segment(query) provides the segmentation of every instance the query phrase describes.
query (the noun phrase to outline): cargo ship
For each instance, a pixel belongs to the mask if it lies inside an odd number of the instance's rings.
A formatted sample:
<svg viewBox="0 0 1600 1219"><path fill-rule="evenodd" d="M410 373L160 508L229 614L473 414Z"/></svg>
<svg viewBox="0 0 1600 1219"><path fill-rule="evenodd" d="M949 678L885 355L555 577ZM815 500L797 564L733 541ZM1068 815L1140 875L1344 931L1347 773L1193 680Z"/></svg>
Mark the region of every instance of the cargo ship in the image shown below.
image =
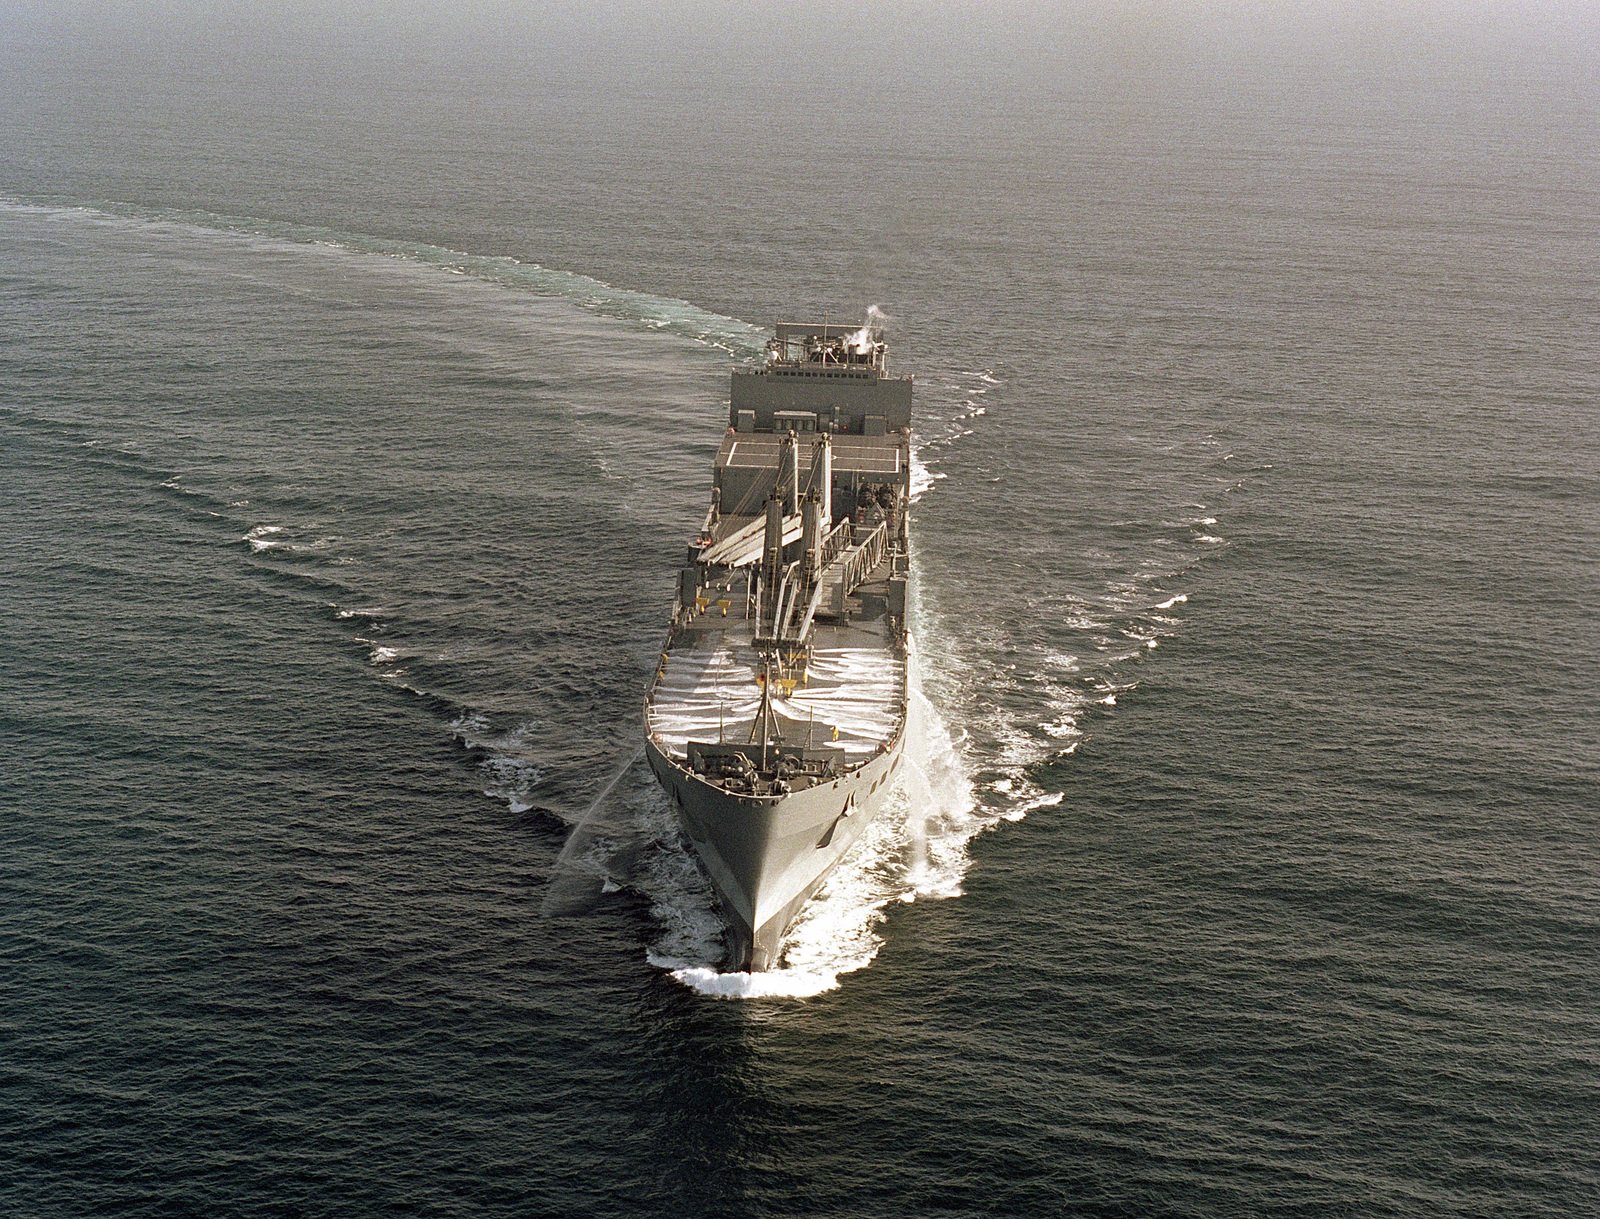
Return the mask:
<svg viewBox="0 0 1600 1219"><path fill-rule="evenodd" d="M912 376L890 376L880 316L873 310L863 326L779 323L762 364L732 372L727 430L715 458L709 509L679 571L671 623L644 705L645 753L686 837L715 889L727 929L725 969L751 973L780 967L786 932L883 806L903 760L908 704L908 585Z"/></svg>

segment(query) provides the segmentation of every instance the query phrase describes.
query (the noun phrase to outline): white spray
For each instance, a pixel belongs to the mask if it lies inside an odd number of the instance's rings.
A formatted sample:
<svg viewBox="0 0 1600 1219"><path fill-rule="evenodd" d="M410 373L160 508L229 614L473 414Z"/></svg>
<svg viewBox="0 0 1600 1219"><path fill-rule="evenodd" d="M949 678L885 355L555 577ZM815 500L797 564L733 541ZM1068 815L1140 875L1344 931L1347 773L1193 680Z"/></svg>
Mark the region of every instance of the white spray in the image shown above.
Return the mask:
<svg viewBox="0 0 1600 1219"><path fill-rule="evenodd" d="M883 324L891 319L876 305L868 305L865 322L862 327L845 338L843 343L858 355L867 355L871 353L882 332Z"/></svg>
<svg viewBox="0 0 1600 1219"><path fill-rule="evenodd" d="M645 748L641 745L621 762L576 820L553 866L542 908L545 917L585 909L596 893L602 891L610 878L607 866L607 849L597 838L606 825L602 814L608 799L624 777L643 757Z"/></svg>

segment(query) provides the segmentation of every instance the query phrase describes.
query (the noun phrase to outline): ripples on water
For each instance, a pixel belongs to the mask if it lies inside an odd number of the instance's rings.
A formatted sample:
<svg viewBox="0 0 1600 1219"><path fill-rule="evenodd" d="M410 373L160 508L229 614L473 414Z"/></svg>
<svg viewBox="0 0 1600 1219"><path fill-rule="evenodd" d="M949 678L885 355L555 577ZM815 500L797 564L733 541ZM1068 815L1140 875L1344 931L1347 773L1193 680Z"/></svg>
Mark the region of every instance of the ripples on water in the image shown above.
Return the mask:
<svg viewBox="0 0 1600 1219"><path fill-rule="evenodd" d="M1478 327L1442 309L1423 371L1319 298L1250 327L1166 274L1135 281L1176 298L1078 302L1070 339L1034 347L1023 315L1057 303L1044 262L1018 271L1032 296L958 322L908 298L897 357L918 373L917 701L913 780L791 937L788 972L758 982L718 975L710 895L636 755L641 690L665 620L673 558L702 508L730 364L757 353L769 316L739 321L678 298L717 299L732 262L658 296L483 247L192 207L4 204L4 653L6 884L0 1193L10 1213L1572 1214L1597 1178L1593 643L1583 556L1597 498L1592 431L1577 432L1593 362L1502 358L1501 397L1442 375L1474 366ZM1370 316L1399 316L1410 292L1368 267ZM1482 309L1517 318L1531 288L1506 269Z"/></svg>

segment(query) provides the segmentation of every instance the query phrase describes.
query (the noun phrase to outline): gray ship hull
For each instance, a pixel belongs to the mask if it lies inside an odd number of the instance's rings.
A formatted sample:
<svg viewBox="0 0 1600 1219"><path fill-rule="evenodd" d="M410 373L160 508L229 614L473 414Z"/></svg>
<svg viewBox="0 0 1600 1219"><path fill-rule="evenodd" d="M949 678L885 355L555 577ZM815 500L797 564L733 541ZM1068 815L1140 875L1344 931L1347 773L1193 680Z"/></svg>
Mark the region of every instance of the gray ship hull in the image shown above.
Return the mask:
<svg viewBox="0 0 1600 1219"><path fill-rule="evenodd" d="M780 797L735 796L676 763L652 743L647 743L648 764L667 791L678 821L717 892L728 934L728 969L749 972L767 970L779 965L783 937L805 906L879 813L900 766L905 734L900 733L879 757L830 783Z"/></svg>

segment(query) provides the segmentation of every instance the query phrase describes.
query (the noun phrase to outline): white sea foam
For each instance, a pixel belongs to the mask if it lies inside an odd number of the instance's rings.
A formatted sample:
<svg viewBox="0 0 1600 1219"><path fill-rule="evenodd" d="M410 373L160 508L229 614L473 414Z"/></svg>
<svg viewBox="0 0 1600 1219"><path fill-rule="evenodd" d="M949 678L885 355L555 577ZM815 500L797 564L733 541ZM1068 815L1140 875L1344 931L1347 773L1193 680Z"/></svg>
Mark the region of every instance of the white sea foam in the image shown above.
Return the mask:
<svg viewBox="0 0 1600 1219"><path fill-rule="evenodd" d="M531 761L513 756L494 755L480 762L480 771L485 781L484 794L493 799L504 800L509 811L515 814L525 813L535 806L532 794L545 777L546 770Z"/></svg>
<svg viewBox="0 0 1600 1219"><path fill-rule="evenodd" d="M241 539L249 544L253 552L281 551L296 553L318 553L328 550L338 540L332 537L320 537L307 542L294 541L288 536L286 527L278 525L256 525Z"/></svg>
<svg viewBox="0 0 1600 1219"><path fill-rule="evenodd" d="M1066 714L1054 721L1042 725L1042 730L1049 736L1059 739L1067 738L1077 735L1080 731L1078 726L1077 717L1071 714Z"/></svg>
<svg viewBox="0 0 1600 1219"><path fill-rule="evenodd" d="M391 646L377 646L372 649L369 660L374 665L390 663L396 660L401 654L399 649Z"/></svg>
<svg viewBox="0 0 1600 1219"><path fill-rule="evenodd" d="M249 530L241 540L246 541L254 552L261 552L281 547L284 543L274 540L274 536L283 532L283 527L276 525L258 525Z"/></svg>
<svg viewBox="0 0 1600 1219"><path fill-rule="evenodd" d="M984 811L982 829L988 829L1002 823L1021 821L1031 812L1060 803L1064 793L1046 789L1028 777L1025 766L1017 766L1005 777L988 785L998 798L989 801L989 807ZM1076 751L1079 742L1075 739L1071 744L1054 750L1055 756L1066 756Z"/></svg>
<svg viewBox="0 0 1600 1219"><path fill-rule="evenodd" d="M481 743L481 738L488 730L488 716L481 711L469 710L463 712L449 723L450 731L468 747L478 747Z"/></svg>
<svg viewBox="0 0 1600 1219"><path fill-rule="evenodd" d="M934 472L914 449L911 460L911 498L913 502L920 500L934 485L937 481L945 477L943 472Z"/></svg>
<svg viewBox="0 0 1600 1219"><path fill-rule="evenodd" d="M484 751L489 755L480 762L479 769L485 783L484 796L505 801L509 812L516 814L526 813L536 805L532 793L546 777L546 768L522 755L528 739L535 735L535 725L530 722L519 723L504 731L497 731L487 713L480 710L466 709L448 723L449 731L467 748Z"/></svg>
<svg viewBox="0 0 1600 1219"><path fill-rule="evenodd" d="M651 964L667 969L676 980L700 994L725 999L788 998L810 998L836 988L838 984L838 974L829 972L816 972L798 969L785 969L754 973L721 973L707 966L685 966L673 969L670 961L650 956Z"/></svg>
<svg viewBox="0 0 1600 1219"><path fill-rule="evenodd" d="M1020 803L1011 811L1014 819L1020 819L1028 813L1044 808L1057 806L1064 800L1064 792L1046 792Z"/></svg>

